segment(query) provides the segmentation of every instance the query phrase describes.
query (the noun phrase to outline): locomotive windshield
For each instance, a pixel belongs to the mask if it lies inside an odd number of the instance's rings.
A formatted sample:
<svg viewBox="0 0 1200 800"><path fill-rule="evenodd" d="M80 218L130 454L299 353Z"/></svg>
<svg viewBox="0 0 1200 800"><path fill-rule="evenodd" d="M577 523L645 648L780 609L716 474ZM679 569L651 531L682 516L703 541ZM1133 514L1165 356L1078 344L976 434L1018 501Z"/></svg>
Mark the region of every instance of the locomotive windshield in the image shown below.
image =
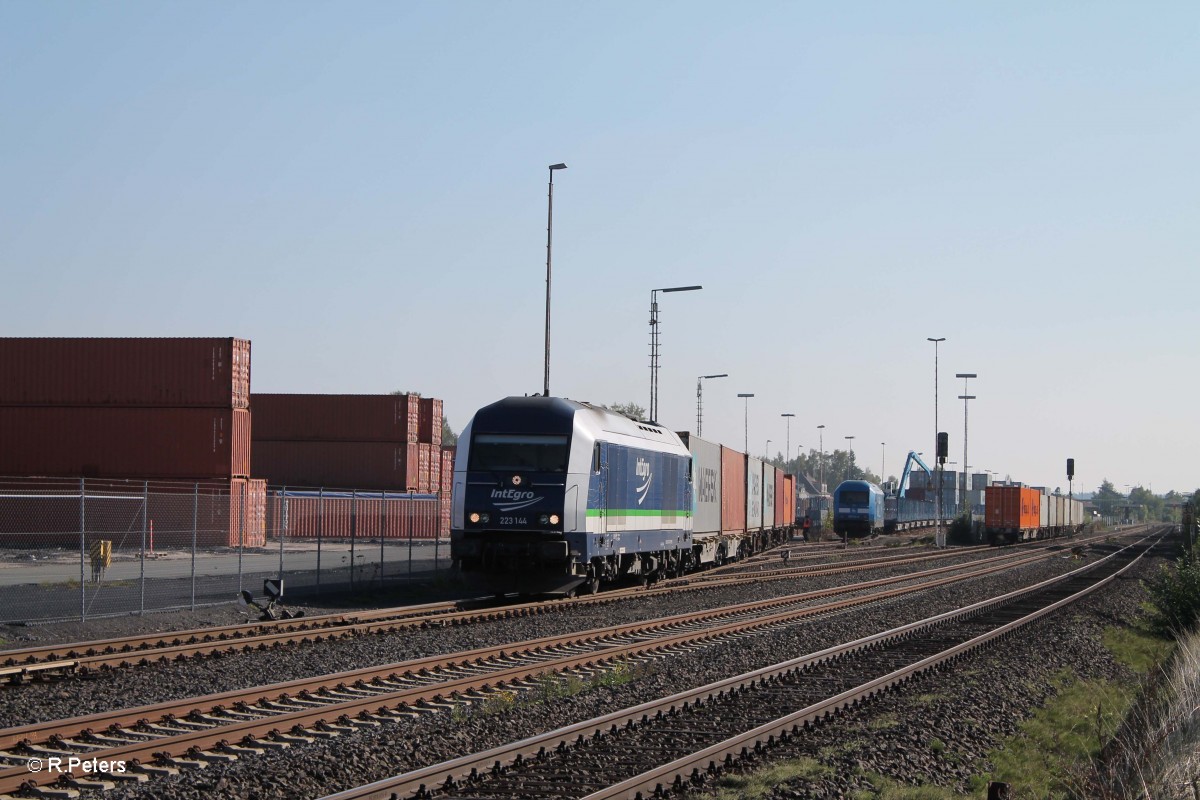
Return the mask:
<svg viewBox="0 0 1200 800"><path fill-rule="evenodd" d="M839 503L850 505L867 505L869 501L869 492L858 490L845 490L840 493Z"/></svg>
<svg viewBox="0 0 1200 800"><path fill-rule="evenodd" d="M471 443L468 469L472 471L517 472L529 471L536 472L566 473L569 453L567 435L493 434L480 433L474 436Z"/></svg>

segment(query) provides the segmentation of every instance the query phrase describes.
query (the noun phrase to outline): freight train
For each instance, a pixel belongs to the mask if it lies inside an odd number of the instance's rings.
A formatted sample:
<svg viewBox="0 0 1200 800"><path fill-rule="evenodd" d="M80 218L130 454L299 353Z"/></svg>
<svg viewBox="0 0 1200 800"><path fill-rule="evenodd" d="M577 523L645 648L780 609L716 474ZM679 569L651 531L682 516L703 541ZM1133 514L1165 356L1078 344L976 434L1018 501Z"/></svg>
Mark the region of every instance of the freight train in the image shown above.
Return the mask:
<svg viewBox="0 0 1200 800"><path fill-rule="evenodd" d="M1061 495L1047 493L1043 488L996 484L986 488L985 535L989 544L1006 544L1018 541L1047 538L1073 534L1083 530L1086 522L1081 502Z"/></svg>
<svg viewBox="0 0 1200 800"><path fill-rule="evenodd" d="M597 591L601 584L628 578L649 582L737 559L788 539L795 525L795 479L767 463L715 443L624 416L595 405L559 397L508 397L478 411L460 435L453 480L451 523L451 557L455 566L495 593L562 594Z"/></svg>

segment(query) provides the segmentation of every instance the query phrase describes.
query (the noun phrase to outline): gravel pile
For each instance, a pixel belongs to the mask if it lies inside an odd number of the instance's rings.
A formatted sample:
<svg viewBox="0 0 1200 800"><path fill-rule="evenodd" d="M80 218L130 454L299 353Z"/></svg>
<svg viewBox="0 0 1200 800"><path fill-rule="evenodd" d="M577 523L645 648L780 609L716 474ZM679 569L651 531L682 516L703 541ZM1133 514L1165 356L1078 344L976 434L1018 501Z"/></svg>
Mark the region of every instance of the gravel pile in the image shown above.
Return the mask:
<svg viewBox="0 0 1200 800"><path fill-rule="evenodd" d="M105 798L196 798L220 796L267 798L315 797L508 742L790 658L931 615L1076 568L1080 563L1058 559L1023 569L1019 579L1009 574L928 592L918 604L908 600L890 602L664 660L636 671L633 680L620 686L603 686L548 702L522 702L517 713L486 713L480 710L432 716L350 734L328 742L299 746L136 787L122 787ZM834 768L851 769L861 761L865 769L879 768L913 781L931 779L959 786L969 777L950 765L939 766L928 741L936 735L946 742L968 741L979 752L985 752L989 738L1011 728L1007 718L1041 698L1026 684L1031 670L1022 668L1010 694L1002 691L1007 682L983 681L977 691L979 711L951 698L921 707L922 723L902 723L864 738L872 744L862 752L847 752ZM1011 661L1019 650L1026 664L1035 652L1038 669L1073 668L1085 673L1103 663L1092 626L1080 626L1071 615L1042 623L1036 632L1010 639L1002 649L980 657L980 665ZM1126 617L1134 611L1127 599L1138 591L1137 583L1127 580L1090 603L1087 618L1103 614ZM780 797L843 797L853 786L833 784L796 787ZM812 753L850 735L839 721L815 733ZM864 725L898 699L886 698L845 723ZM963 737L961 721L970 718L985 721L971 737ZM557 617L512 622L548 626L562 624ZM970 683L940 676L933 679L938 687ZM479 636L481 629L435 632ZM657 601L657 613L672 613L665 601ZM903 696L919 696L921 688L906 689ZM635 613L617 608L604 611L611 615Z"/></svg>

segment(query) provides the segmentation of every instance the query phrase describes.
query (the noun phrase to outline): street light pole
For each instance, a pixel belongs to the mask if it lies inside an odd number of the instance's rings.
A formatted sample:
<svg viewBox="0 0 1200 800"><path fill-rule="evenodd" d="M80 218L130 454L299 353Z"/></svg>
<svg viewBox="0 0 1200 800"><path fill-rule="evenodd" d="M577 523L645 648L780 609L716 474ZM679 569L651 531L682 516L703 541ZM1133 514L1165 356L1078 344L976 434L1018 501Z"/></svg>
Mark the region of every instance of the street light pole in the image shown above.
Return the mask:
<svg viewBox="0 0 1200 800"><path fill-rule="evenodd" d="M764 447L764 461L769 460L769 446L773 440L768 438Z"/></svg>
<svg viewBox="0 0 1200 800"><path fill-rule="evenodd" d="M717 378L728 377L728 374L723 373L719 374L699 376L697 382L697 436L702 435L702 381L705 379L713 379Z"/></svg>
<svg viewBox="0 0 1200 800"><path fill-rule="evenodd" d="M793 413L782 413L781 417L785 418L787 422L787 434L785 446L785 463L787 457L790 457L790 420L796 415Z"/></svg>
<svg viewBox="0 0 1200 800"><path fill-rule="evenodd" d="M650 312L651 352L651 384L649 418L650 422L657 422L658 414L658 371L659 349L658 308L656 294L661 291L665 293L700 290L702 286L697 285L693 286L673 287L652 290Z"/></svg>
<svg viewBox="0 0 1200 800"><path fill-rule="evenodd" d="M855 436L852 435L843 437L849 441L849 453L850 457L849 462L849 466L847 474L847 480L851 480L852 471L854 467L853 446L853 440Z"/></svg>
<svg viewBox="0 0 1200 800"><path fill-rule="evenodd" d="M823 431L826 426L822 424L817 426L819 433L820 463L820 477L821 485L820 490L823 495L826 492L825 485L824 460L823 443Z"/></svg>
<svg viewBox="0 0 1200 800"><path fill-rule="evenodd" d="M963 496L961 502L963 514L967 514L969 510L969 504L967 494L967 473L969 469L968 452L968 401L976 397L967 393L967 387L969 379L978 377L975 373L956 373L956 377L964 379L964 394L958 397L964 401L964 437L963 486Z"/></svg>
<svg viewBox="0 0 1200 800"><path fill-rule="evenodd" d="M881 483L886 482L886 471L885 467L886 459L886 442L881 442L882 453L881 458L881 470L880 479Z"/></svg>
<svg viewBox="0 0 1200 800"><path fill-rule="evenodd" d="M934 450L936 453L937 445L937 434L939 430L938 425L938 344L945 341L945 337L935 338L927 337L927 341L935 343L935 446Z"/></svg>
<svg viewBox="0 0 1200 800"><path fill-rule="evenodd" d="M555 170L566 169L565 163L549 165L548 212L547 238L546 285L545 355L544 380L544 396L549 397L550 336L551 322L551 280L552 226L553 178Z"/></svg>
<svg viewBox="0 0 1200 800"><path fill-rule="evenodd" d="M737 396L744 399L744 421L745 431L744 449L747 455L749 451L748 444L748 399L756 396L752 393L739 393Z"/></svg>

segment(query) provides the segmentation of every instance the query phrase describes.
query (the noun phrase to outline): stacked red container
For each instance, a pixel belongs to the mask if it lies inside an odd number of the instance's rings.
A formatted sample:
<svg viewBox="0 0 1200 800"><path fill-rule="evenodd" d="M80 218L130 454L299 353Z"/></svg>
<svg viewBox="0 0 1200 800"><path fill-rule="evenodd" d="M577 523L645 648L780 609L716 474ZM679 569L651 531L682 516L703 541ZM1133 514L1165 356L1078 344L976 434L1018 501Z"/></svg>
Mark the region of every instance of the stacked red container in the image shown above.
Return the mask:
<svg viewBox="0 0 1200 800"><path fill-rule="evenodd" d="M273 485L297 487L435 493L439 491L441 462L433 463L432 454L438 449L430 439L435 436L440 442L442 401L411 394L369 395L257 394L252 395L256 424L253 431L252 474L264 476Z"/></svg>
<svg viewBox="0 0 1200 800"><path fill-rule="evenodd" d="M99 477L227 480L250 475L250 341L236 338L4 338L0 340L0 374L11 377L0 385L0 474L64 477Z"/></svg>
<svg viewBox="0 0 1200 800"><path fill-rule="evenodd" d="M442 442L443 401L435 398L421 398L419 406L419 441L440 447Z"/></svg>
<svg viewBox="0 0 1200 800"><path fill-rule="evenodd" d="M105 479L166 481L155 490L164 498L183 490L197 492L195 536L201 546L261 546L265 529L265 484L249 480L252 427L250 414L251 342L245 339L221 338L0 338L0 390L0 475L83 478L100 487ZM170 502L150 503L150 524L158 529L160 545L175 535L187 538L178 545L190 547L193 525L190 505L177 513Z"/></svg>
<svg viewBox="0 0 1200 800"><path fill-rule="evenodd" d="M449 537L451 521L451 501L453 485L453 475L455 448L451 447L443 447L441 453L440 513L440 521L439 530L442 537Z"/></svg>

